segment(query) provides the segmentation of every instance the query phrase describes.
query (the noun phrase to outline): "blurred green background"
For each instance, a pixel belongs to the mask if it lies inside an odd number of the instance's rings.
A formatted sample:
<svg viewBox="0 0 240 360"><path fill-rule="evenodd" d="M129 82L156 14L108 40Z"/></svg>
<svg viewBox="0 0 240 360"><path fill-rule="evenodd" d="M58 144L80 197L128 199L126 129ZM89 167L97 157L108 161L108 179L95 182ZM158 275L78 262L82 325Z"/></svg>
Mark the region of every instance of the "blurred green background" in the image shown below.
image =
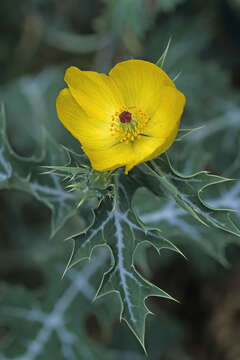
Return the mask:
<svg viewBox="0 0 240 360"><path fill-rule="evenodd" d="M180 72L176 85L186 96L187 102L182 121L183 128L204 126L183 141L173 145L169 152L176 169L188 174L203 168L221 176L239 177L240 92L240 0L211 0L207 2L180 0L2 0L0 7L0 99L6 106L8 138L14 150L20 155L27 157L41 153L40 129L42 122L58 143L80 152L80 145L63 127L56 117L55 102L59 90L65 86L63 80L65 69L71 65L87 70L106 72L116 63L124 59L139 58L156 63L171 37L171 45L164 68L172 79ZM70 219L62 230L49 240L51 223L49 208L23 191L3 190L0 194L0 360L102 359L141 360L146 358L137 341L124 324L118 324L119 302L112 296L92 304L94 292L104 270L107 257L105 253L96 253L96 261L82 263L61 281L61 276L71 250L70 245L61 241L87 216L83 210L78 219ZM240 294L239 285L240 273L239 240L220 231L206 230L169 203L159 203L144 190L136 195L136 209L146 222L162 226L168 234L168 238L179 246L187 256L187 260L166 252L160 257L151 250L147 250L147 258L139 254L140 270L156 284L179 300L180 305L161 299L149 299L148 304L156 316L147 318L146 345L150 360L240 360ZM233 185L228 188L218 187L215 194L206 194L206 198L240 211L240 186Z"/></svg>

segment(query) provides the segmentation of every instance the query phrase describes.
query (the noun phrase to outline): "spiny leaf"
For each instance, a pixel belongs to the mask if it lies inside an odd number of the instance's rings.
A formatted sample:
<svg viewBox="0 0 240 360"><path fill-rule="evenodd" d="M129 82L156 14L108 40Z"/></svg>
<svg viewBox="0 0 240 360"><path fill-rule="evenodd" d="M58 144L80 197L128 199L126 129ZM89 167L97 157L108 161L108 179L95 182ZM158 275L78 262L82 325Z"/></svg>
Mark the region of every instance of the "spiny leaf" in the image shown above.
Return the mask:
<svg viewBox="0 0 240 360"><path fill-rule="evenodd" d="M106 350L92 343L88 337L85 325L86 318L89 312L98 311L99 302L92 305L92 299L96 290L96 284L104 267L107 257L107 252L102 250L96 254L90 263L82 264L81 268L75 269L68 273L64 280L59 283L59 271L61 271L63 264L57 261L46 264L49 278L44 292L37 296L30 291L20 287L2 287L0 301L0 325L10 330L1 341L0 360L29 360L52 359L70 360L83 359L94 360L98 359L105 360L113 359L113 355L111 350Z"/></svg>
<svg viewBox="0 0 240 360"><path fill-rule="evenodd" d="M76 211L77 201L76 195L66 192L59 178L54 174L50 174L46 176L41 175L40 166L48 164L61 164L66 162L66 157L63 150L57 145L44 128L42 128L43 148L44 149L39 157L26 158L18 155L14 152L9 143L7 138L5 126L5 114L3 105L1 105L0 112L0 189L13 189L27 192L32 195L51 209L52 213L52 234L53 236Z"/></svg>
<svg viewBox="0 0 240 360"><path fill-rule="evenodd" d="M191 262L196 262L197 267L202 266L201 261L199 261L199 250L203 252L210 257L224 266L228 266L228 260L226 256L226 249L229 244L234 244L239 246L240 242L238 237L214 227L207 227L203 225L196 220L185 210L172 201L167 201L163 198L160 198L143 188L137 191L134 197L134 207L142 221L148 225L160 228L163 234L168 236L175 245L180 247ZM207 268L202 270L207 271Z"/></svg>
<svg viewBox="0 0 240 360"><path fill-rule="evenodd" d="M73 240L75 245L72 257L67 268L71 267L83 259L90 258L94 247L107 246L110 250L112 257L112 264L109 270L105 273L97 294L96 298L98 298L112 292L118 294L121 304L121 308L120 319L124 319L144 348L145 317L150 313L145 304L145 299L150 296L157 296L172 299L167 293L150 283L139 274L135 268L134 263L134 255L138 246L145 243L151 244L159 252L163 248L181 253L173 244L163 237L160 231L156 229L144 226L137 218L131 208L131 201L132 185L125 175L120 181L120 186L117 181L118 195L116 203L110 198L104 199L94 213L92 223L88 230L84 233L75 236Z"/></svg>
<svg viewBox="0 0 240 360"><path fill-rule="evenodd" d="M202 198L207 205L215 208L217 207L226 208L230 208L236 211L231 215L231 219L238 229L240 226L240 177L239 160L240 156L237 154L236 160L232 163L227 172L229 176L237 180L233 180L225 183L225 182L219 184L213 188L212 187L206 188L202 195Z"/></svg>
<svg viewBox="0 0 240 360"><path fill-rule="evenodd" d="M161 56L156 63L156 65L160 67L161 69L163 68L166 57L171 43L171 38L169 38L167 45L164 51Z"/></svg>
<svg viewBox="0 0 240 360"><path fill-rule="evenodd" d="M201 129L201 127L197 127L199 128L187 129L179 129L178 132L177 137L176 135L175 141L180 141L184 139L185 137L186 136L192 133L193 132Z"/></svg>
<svg viewBox="0 0 240 360"><path fill-rule="evenodd" d="M207 126L202 127L200 131L193 134L188 140L191 144L202 141L207 140L209 141L209 138L222 134L222 142L224 145L224 147L229 147L232 149L236 141L234 141L238 134L240 126L238 119L239 113L239 108L237 105L229 103L228 105L223 106L224 112L220 115L209 120ZM232 141L227 141L230 140Z"/></svg>
<svg viewBox="0 0 240 360"><path fill-rule="evenodd" d="M240 236L240 231L233 223L231 216L235 210L227 209L215 209L202 200L202 195L205 189L211 185L227 182L231 180L218 176L212 175L204 171L188 176L183 175L173 169L166 154L147 165L146 164L141 167L146 176L154 180L151 187L148 188L160 197L162 194L175 200L178 205L182 207L201 223L208 226L212 226L226 231L235 235Z"/></svg>
<svg viewBox="0 0 240 360"><path fill-rule="evenodd" d="M104 172L100 172L95 170L90 166L89 161L85 155L77 154L67 149L67 153L69 156L69 163L65 166L46 166L44 167L50 170L44 172L47 174L52 174L63 177L65 182L67 182L66 189L70 192L74 192L80 199L77 207L79 208L82 204L89 200L100 201L106 196L111 196L113 191L112 176L112 171Z"/></svg>

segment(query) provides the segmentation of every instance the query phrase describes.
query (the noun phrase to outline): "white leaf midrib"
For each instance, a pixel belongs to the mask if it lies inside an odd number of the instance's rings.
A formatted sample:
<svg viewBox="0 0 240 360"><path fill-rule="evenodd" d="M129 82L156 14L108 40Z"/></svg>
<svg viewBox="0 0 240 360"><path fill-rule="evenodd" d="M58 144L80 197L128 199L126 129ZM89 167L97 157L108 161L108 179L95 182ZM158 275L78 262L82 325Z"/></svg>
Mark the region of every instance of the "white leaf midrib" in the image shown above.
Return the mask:
<svg viewBox="0 0 240 360"><path fill-rule="evenodd" d="M89 278L94 274L105 260L106 260L107 256L106 252L103 252L89 264L86 265L80 273L76 272L70 275L72 282L68 289L63 294L55 304L53 310L49 313L45 313L40 310L38 311L34 310L24 310L17 308L5 308L7 314L11 310L10 315L19 318L41 322L42 327L37 334L34 340L29 342L25 354L11 359L12 360L35 360L44 350L46 344L50 339L54 330L58 335L61 343L63 356L68 360L75 360L75 356L71 346L77 341L77 337L73 333L66 329L64 318L65 313L80 291L87 299L93 298L90 296L94 294L95 291L89 284L87 288L88 289L87 293L84 284L88 283ZM0 354L0 360L10 360L7 358ZM63 343L63 339L66 339L66 334L69 342ZM83 349L87 351L87 348ZM69 357L71 353L72 357Z"/></svg>

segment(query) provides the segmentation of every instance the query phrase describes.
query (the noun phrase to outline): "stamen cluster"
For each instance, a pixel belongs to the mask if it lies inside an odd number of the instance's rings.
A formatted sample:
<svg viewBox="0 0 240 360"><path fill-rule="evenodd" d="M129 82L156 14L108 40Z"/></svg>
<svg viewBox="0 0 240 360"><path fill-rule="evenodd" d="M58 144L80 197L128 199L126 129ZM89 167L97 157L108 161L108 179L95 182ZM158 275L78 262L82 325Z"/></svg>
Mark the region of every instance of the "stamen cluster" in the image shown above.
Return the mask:
<svg viewBox="0 0 240 360"><path fill-rule="evenodd" d="M134 141L135 139L140 138L141 135L144 135L144 129L149 120L149 118L145 112L135 106L122 106L119 111L118 111L113 115L111 120L110 129L111 134L114 138L120 142L124 142L127 144Z"/></svg>

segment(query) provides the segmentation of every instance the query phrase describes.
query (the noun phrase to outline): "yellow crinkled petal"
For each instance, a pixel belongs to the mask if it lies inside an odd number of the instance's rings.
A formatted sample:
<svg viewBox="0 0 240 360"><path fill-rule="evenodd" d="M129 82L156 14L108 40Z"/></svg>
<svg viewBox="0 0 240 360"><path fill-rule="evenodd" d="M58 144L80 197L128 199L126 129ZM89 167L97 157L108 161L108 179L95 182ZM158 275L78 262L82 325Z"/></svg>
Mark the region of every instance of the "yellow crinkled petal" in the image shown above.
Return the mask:
<svg viewBox="0 0 240 360"><path fill-rule="evenodd" d="M164 86L169 86L175 88L173 81L169 78L167 74L156 65L146 61L140 60L130 60L121 62L114 66L109 75L115 82L123 95L126 106L137 106L143 111L147 112L147 114L151 116L155 112L159 105L160 100L162 96Z"/></svg>
<svg viewBox="0 0 240 360"><path fill-rule="evenodd" d="M174 140L176 136L185 101L184 95L177 90L174 84L167 75L157 65L141 60L130 60L118 64L111 70L109 76L89 71L82 71L72 66L66 71L65 80L70 88L61 91L57 99L57 108L58 116L64 125L80 142L94 169L101 171L111 170L126 165L126 173L134 166L142 162L152 159L167 150ZM115 131L110 132L110 124L112 120L112 116L124 106L135 106L145 113L149 119L143 129L143 134L137 139L129 143L119 143L113 135Z"/></svg>
<svg viewBox="0 0 240 360"><path fill-rule="evenodd" d="M145 129L145 134L161 139L163 141L169 137L171 133L179 127L179 121L182 114L185 103L185 96L179 91L175 88L169 87L164 87L164 91L161 98L158 108L152 117L149 121Z"/></svg>
<svg viewBox="0 0 240 360"><path fill-rule="evenodd" d="M119 90L116 85L110 77L104 74L100 74L96 72L88 71L82 71L75 67L71 67L67 69L65 76L65 80L68 85L72 95L79 104L89 116L93 117L97 120L105 122L109 122L110 116L117 111L123 104L123 98Z"/></svg>
<svg viewBox="0 0 240 360"><path fill-rule="evenodd" d="M145 161L145 159L150 157L150 159L152 155L159 147L159 139L152 137L145 136L141 136L140 139L135 140L133 144L133 148L135 156L133 161L129 161L129 162L130 163L126 164L125 173L127 173L136 165L144 161Z"/></svg>
<svg viewBox="0 0 240 360"><path fill-rule="evenodd" d="M100 171L106 171L115 169L125 165L130 161L131 163L135 157L131 144L119 143L105 150L98 149L94 150L88 148L83 146L83 149L89 158L92 166L95 170Z"/></svg>
<svg viewBox="0 0 240 360"><path fill-rule="evenodd" d="M99 150L107 148L112 146L117 142L109 133L109 126L104 122L95 121L95 119L90 118L83 110L75 100L68 89L63 89L58 96L56 103L57 113L60 120L63 124L72 134L75 137L80 141L82 145L86 145L90 148L99 149Z"/></svg>
<svg viewBox="0 0 240 360"><path fill-rule="evenodd" d="M178 130L178 126L175 128L174 128L167 138L165 138L159 146L151 155L147 157L143 160L144 162L148 161L157 157L166 151L172 144L177 134Z"/></svg>
<svg viewBox="0 0 240 360"><path fill-rule="evenodd" d="M182 114L185 103L185 96L175 88L169 87L165 87L163 96L159 107L147 125L144 132L147 136L141 138L141 143L139 140L135 141L134 146L136 157L134 162L127 164L126 169L126 173L131 170L131 168L138 164L138 163L148 161L158 156L164 152L169 148L176 137L180 122L180 118Z"/></svg>

